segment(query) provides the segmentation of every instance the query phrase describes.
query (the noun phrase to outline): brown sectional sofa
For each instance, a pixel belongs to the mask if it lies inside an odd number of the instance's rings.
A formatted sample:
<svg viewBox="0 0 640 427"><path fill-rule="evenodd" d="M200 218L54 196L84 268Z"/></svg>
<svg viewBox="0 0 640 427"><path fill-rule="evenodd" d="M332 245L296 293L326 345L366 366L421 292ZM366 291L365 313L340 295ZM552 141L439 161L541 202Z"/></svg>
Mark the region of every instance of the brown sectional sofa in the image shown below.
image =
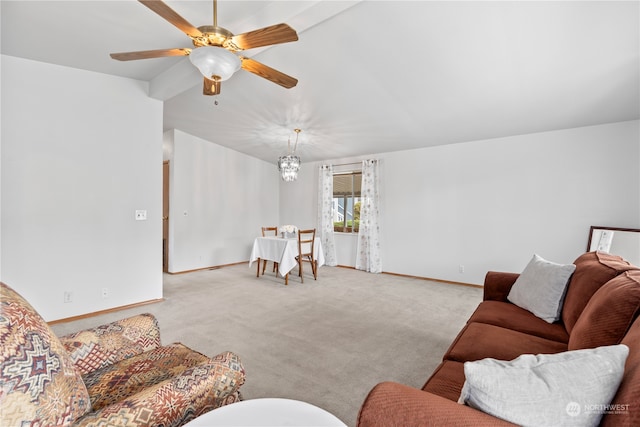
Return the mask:
<svg viewBox="0 0 640 427"><path fill-rule="evenodd" d="M420 390L392 382L380 383L373 388L362 405L358 418L358 426L493 426L513 424L457 402L465 381L464 362L490 358L502 360L512 360L523 354L552 354L575 350L593 348L623 343L629 348L622 381L611 403L622 405L623 411L605 411L600 422L602 426L640 426L640 299L640 268L632 265L619 257L599 252L587 252L574 261L576 268L567 286L560 321L548 323L508 301L509 291L519 275L514 273L488 272L485 279L483 300L450 346L441 363Z"/></svg>

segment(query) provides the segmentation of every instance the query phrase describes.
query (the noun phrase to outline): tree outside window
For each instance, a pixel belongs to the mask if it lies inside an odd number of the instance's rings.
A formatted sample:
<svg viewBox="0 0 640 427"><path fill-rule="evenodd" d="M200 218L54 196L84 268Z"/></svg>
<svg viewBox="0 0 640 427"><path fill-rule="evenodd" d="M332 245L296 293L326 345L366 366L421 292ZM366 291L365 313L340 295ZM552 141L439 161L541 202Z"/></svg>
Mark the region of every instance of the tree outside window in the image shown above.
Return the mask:
<svg viewBox="0 0 640 427"><path fill-rule="evenodd" d="M359 228L361 200L361 182L362 174L359 172L337 173L333 175L333 213L334 231L338 232L357 233Z"/></svg>

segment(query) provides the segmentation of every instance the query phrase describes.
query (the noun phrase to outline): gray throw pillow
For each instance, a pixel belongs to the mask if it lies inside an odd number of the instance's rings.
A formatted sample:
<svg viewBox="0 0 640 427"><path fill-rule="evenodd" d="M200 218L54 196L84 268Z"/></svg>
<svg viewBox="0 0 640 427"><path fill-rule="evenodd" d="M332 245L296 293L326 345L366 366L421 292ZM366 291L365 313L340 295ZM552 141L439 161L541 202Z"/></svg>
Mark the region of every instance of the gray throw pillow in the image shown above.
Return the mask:
<svg viewBox="0 0 640 427"><path fill-rule="evenodd" d="M517 279L510 291L507 298L510 302L523 308L549 323L559 320L561 314L562 304L568 282L576 268L575 264L559 264L545 260L535 253L531 260Z"/></svg>
<svg viewBox="0 0 640 427"><path fill-rule="evenodd" d="M592 349L578 350L555 354L523 355L511 361L501 361L494 359L484 359L477 361L464 363L464 370L466 379L458 402L513 423L525 426L597 426L603 414L610 410L609 406L622 380L625 363L629 350L627 346L621 344Z"/></svg>

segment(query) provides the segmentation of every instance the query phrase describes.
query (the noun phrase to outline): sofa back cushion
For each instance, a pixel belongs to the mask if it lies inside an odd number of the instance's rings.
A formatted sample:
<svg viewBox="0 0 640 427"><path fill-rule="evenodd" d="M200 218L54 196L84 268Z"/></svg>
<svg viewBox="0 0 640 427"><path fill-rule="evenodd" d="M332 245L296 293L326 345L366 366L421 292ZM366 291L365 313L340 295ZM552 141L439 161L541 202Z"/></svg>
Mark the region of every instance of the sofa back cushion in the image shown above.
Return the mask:
<svg viewBox="0 0 640 427"><path fill-rule="evenodd" d="M79 373L75 369L69 356L58 339L41 316L17 293L4 283L0 283L0 335L2 339L0 354L0 417L3 425L35 425L48 426L69 425L89 410L90 406L88 393Z"/></svg>
<svg viewBox="0 0 640 427"><path fill-rule="evenodd" d="M572 329L568 344L568 349L573 350L618 344L623 338L640 311L640 271L632 270L623 273L612 279L597 290L588 303Z"/></svg>
<svg viewBox="0 0 640 427"><path fill-rule="evenodd" d="M621 343L626 345L629 349L629 353L625 365L625 369L622 381L611 403L608 407L602 408L604 412L604 416L601 420L601 427L634 427L640 425L640 322L640 318L637 318L628 331Z"/></svg>
<svg viewBox="0 0 640 427"><path fill-rule="evenodd" d="M82 376L94 371L116 363L144 352L153 350L161 346L160 332L157 320L152 314L146 313L122 319L90 329L86 329L81 331L60 337L60 340L70 356L76 368Z"/></svg>
<svg viewBox="0 0 640 427"><path fill-rule="evenodd" d="M599 288L613 278L625 271L639 268L632 265L621 257L601 252L588 252L577 258L574 262L576 269L568 285L562 311L562 320L568 332L571 333L574 326L588 302Z"/></svg>

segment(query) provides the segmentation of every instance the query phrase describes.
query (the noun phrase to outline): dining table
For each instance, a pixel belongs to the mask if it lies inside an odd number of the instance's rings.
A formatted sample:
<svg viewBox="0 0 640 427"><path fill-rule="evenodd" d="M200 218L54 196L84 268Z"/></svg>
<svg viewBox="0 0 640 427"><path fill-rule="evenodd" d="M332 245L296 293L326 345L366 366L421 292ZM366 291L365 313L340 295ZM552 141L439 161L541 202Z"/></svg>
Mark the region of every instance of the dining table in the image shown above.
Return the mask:
<svg viewBox="0 0 640 427"><path fill-rule="evenodd" d="M257 237L254 242L250 258L249 265L258 260L266 260L278 263L278 272L285 280L285 284L288 284L288 277L289 273L299 262L295 259L298 255L298 242L297 237L291 238L285 238L278 236L266 236L262 237ZM324 265L325 260L321 242L319 236L314 239L314 258L318 267ZM260 274L260 264L258 261L257 272L258 278Z"/></svg>

